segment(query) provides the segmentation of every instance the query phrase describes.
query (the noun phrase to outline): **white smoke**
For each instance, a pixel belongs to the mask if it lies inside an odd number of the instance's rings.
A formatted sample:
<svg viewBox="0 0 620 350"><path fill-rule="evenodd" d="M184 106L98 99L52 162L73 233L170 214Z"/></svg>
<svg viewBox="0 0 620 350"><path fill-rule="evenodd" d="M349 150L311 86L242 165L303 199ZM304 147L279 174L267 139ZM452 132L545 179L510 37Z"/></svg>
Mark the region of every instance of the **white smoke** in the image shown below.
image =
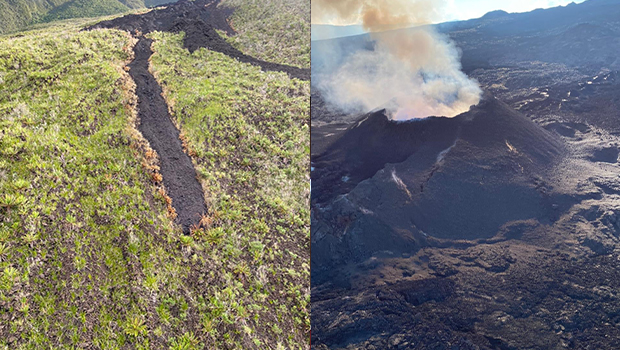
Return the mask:
<svg viewBox="0 0 620 350"><path fill-rule="evenodd" d="M460 56L459 52L449 38L436 32L431 26L422 26L412 29L383 32L374 32L380 29L390 29L429 22L436 9L437 1L425 0L412 1L398 0L391 2L384 0L353 1L349 0L313 0L313 17L320 3L328 3L318 14L334 10L331 15L339 14L343 20L358 16L365 28L371 32L371 37L375 42L374 50L360 50L343 60L330 60L339 64L335 67L331 67L322 74L317 75L315 86L320 89L327 102L347 111L363 112L378 108L387 108L392 119L402 120L432 116L453 117L469 110L471 106L479 103L482 92L477 82L469 78L461 71ZM348 6L334 6L340 3ZM411 12L417 8L420 12Z"/></svg>

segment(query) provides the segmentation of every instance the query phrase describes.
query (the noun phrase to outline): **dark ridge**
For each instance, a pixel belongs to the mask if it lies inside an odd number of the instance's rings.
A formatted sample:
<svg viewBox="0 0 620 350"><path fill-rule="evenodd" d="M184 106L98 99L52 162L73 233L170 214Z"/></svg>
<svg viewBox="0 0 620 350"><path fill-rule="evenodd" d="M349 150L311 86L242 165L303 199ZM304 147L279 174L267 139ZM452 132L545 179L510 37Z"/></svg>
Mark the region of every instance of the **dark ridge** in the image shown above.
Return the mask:
<svg viewBox="0 0 620 350"><path fill-rule="evenodd" d="M178 131L172 122L167 105L163 97L161 88L148 69L149 59L152 54L151 46L152 40L141 37L134 48L135 58L129 65L129 74L136 83L136 94L138 98L138 111L139 123L138 128L159 156L161 171L164 184L169 195L172 199L172 204L177 213L177 222L182 226L185 233L189 233L191 227L199 223L201 218L207 212L202 188L196 177L196 173L190 158L183 150Z"/></svg>
<svg viewBox="0 0 620 350"><path fill-rule="evenodd" d="M137 36L155 31L185 32L184 47L192 53L200 48L204 48L225 54L242 62L258 66L264 71L275 71L287 73L290 77L310 81L310 69L306 69L259 60L243 53L234 47L218 34L217 29L224 31L229 35L234 35L234 31L228 23L227 19L232 13L232 9L226 8L218 8L219 0L198 0L196 1L180 1L176 3L169 4L166 8L153 10L147 13L136 15L130 15L99 23L87 29L106 28L112 28L125 30Z"/></svg>
<svg viewBox="0 0 620 350"><path fill-rule="evenodd" d="M480 18L485 19L491 19L504 17L509 15L509 13L503 10L496 10L487 13Z"/></svg>

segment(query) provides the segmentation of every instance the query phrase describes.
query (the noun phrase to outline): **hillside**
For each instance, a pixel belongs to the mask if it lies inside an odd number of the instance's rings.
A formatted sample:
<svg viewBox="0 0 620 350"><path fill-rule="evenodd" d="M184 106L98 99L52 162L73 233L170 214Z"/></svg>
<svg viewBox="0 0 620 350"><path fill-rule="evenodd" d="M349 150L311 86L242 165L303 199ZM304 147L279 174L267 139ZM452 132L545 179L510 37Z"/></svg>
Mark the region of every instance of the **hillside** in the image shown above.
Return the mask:
<svg viewBox="0 0 620 350"><path fill-rule="evenodd" d="M117 0L72 0L54 8L45 14L39 21L45 23L63 19L87 17L93 17L109 15L125 12L129 10L129 7Z"/></svg>
<svg viewBox="0 0 620 350"><path fill-rule="evenodd" d="M93 19L57 22L35 30L0 37L0 84L7 88L0 90L0 348L179 349L309 349L309 183L307 161L309 157L309 70L278 64L297 49L285 50L271 61L261 60L231 46L235 33L226 34L225 17L268 18L246 13L244 8L231 9L210 1L177 3L165 9L110 19L92 28ZM274 31L265 41L278 42L280 32ZM186 41L198 38L197 46L188 50ZM206 47L201 40L212 40L219 44ZM132 24L140 31L120 27ZM174 19L166 28L164 18ZM161 27L146 30L151 23Z"/></svg>
<svg viewBox="0 0 620 350"><path fill-rule="evenodd" d="M30 25L40 23L46 23L57 20L73 18L95 17L109 15L126 12L131 9L135 9L160 5L171 2L166 0L0 0L0 34L13 32L24 28Z"/></svg>
<svg viewBox="0 0 620 350"><path fill-rule="evenodd" d="M310 15L310 2L305 0L271 0L269 6L265 6L265 2L261 1L229 0L223 0L222 5L240 9L232 14L230 22L237 34L229 40L240 50L250 55L264 60L306 68L310 68L310 22L306 20ZM281 43L287 43L284 47Z"/></svg>

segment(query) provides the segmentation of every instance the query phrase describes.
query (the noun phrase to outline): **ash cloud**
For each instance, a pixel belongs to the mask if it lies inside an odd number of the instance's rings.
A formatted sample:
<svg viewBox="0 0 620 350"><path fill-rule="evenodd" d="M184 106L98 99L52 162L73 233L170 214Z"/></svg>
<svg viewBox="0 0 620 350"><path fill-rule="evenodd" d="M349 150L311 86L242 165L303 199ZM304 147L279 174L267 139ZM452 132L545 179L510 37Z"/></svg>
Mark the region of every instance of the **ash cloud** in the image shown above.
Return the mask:
<svg viewBox="0 0 620 350"><path fill-rule="evenodd" d="M362 46L368 43L357 43L358 47L342 49L337 40L329 44L323 43L318 55L313 55L313 64L318 68L313 77L313 85L321 91L326 101L348 112L364 112L377 108L387 108L392 119L402 120L432 116L453 117L468 110L480 101L482 92L477 82L467 77L461 70L460 53L448 37L438 33L428 24L439 18L441 7L438 1L426 0L312 0L313 24L325 19L341 23L361 21L374 43L371 48ZM419 26L412 29L399 29L413 26Z"/></svg>

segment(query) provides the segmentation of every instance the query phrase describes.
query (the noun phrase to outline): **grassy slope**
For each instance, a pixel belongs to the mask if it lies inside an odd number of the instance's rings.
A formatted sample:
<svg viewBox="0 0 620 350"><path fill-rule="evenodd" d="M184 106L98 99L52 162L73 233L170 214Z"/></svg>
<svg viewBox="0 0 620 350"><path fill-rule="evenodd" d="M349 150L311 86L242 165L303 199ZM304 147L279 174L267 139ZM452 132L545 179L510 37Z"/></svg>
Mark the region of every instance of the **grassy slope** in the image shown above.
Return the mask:
<svg viewBox="0 0 620 350"><path fill-rule="evenodd" d="M71 0L0 0L0 34L10 32L28 25L39 19L42 15L56 6L59 6Z"/></svg>
<svg viewBox="0 0 620 350"><path fill-rule="evenodd" d="M149 349L159 348L188 349L199 348L199 332L198 305L209 305L209 295L202 296L187 287L192 277L193 245L166 216L165 198L153 182L153 156L133 127L134 105L131 82L122 67L131 54L132 40L122 32L105 30L81 33L76 26L52 27L44 31L26 33L15 38L0 37L0 153L0 349L85 348L117 349L124 348Z"/></svg>
<svg viewBox="0 0 620 350"><path fill-rule="evenodd" d="M310 68L310 1L306 0L224 0L221 5L236 8L230 20L231 26L237 31L237 35L228 39L239 49L245 53L264 60L306 68Z"/></svg>
<svg viewBox="0 0 620 350"><path fill-rule="evenodd" d="M78 347L156 349L249 348L308 349L309 257L308 168L309 146L309 85L278 73L262 73L258 68L240 63L218 53L201 50L190 56L182 47L180 35L155 33L157 54L153 58L154 69L163 86L197 166L211 211L206 221L211 228L184 237L166 215L166 199L153 181L154 157L134 128L132 83L122 69L131 54L132 39L117 31L77 32L84 21L76 20L14 37L0 37L0 165L0 349Z"/></svg>
<svg viewBox="0 0 620 350"><path fill-rule="evenodd" d="M129 10L129 7L116 0L73 0L51 10L42 18L41 22L49 22L59 20L72 18L93 17L104 16L124 12Z"/></svg>
<svg viewBox="0 0 620 350"><path fill-rule="evenodd" d="M309 83L290 78L284 73L264 73L257 67L241 63L222 54L202 49L191 55L182 46L182 34L154 33L154 55L151 61L155 76L164 88L166 97L197 167L210 210L211 229L194 233L197 245L201 247L196 264L192 268L196 282L191 286L211 297L211 305L201 311L201 322L210 335L205 341L213 348L243 348L302 349L308 347L309 331L308 305L309 301L309 186L308 171L309 149Z"/></svg>
<svg viewBox="0 0 620 350"><path fill-rule="evenodd" d="M13 32L19 30L36 23L47 23L54 20L72 18L94 17L119 13L132 9L142 8L146 5L151 5L171 2L166 0L58 0L0 0L0 34Z"/></svg>

